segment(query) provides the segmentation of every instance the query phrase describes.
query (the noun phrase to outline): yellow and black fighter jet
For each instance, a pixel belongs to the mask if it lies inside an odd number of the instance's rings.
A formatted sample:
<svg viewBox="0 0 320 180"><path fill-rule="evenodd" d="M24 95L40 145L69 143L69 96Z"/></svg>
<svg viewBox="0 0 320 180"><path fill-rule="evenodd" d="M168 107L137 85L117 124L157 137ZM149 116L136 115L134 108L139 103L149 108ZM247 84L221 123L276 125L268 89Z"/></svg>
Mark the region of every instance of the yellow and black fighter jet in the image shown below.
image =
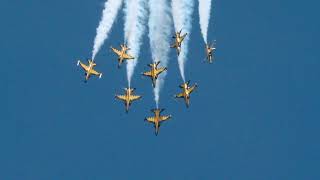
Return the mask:
<svg viewBox="0 0 320 180"><path fill-rule="evenodd" d="M145 121L147 121L154 124L155 130L155 135L157 135L158 134L161 123L171 118L171 115L161 116L160 113L165 110L164 109L160 109L156 108L157 109L153 109L150 111L154 113L154 116L153 117L149 117L145 118Z"/></svg>
<svg viewBox="0 0 320 180"><path fill-rule="evenodd" d="M176 95L175 94L175 98L184 98L187 108L189 107L190 103L190 95L194 90L197 86L197 84L194 85L190 87L189 85L190 81L187 82L182 84L179 87L183 89L183 92Z"/></svg>
<svg viewBox="0 0 320 180"><path fill-rule="evenodd" d="M157 78L158 78L159 74L160 74L168 69L166 67L162 67L158 68L157 66L159 65L160 61L155 62L147 65L151 68L151 70L143 73L142 74L142 75L147 76L149 76L152 80L152 86L155 87Z"/></svg>
<svg viewBox="0 0 320 180"><path fill-rule="evenodd" d="M91 75L92 74L98 76L100 78L102 77L102 73L100 73L94 70L94 66L96 66L96 63L92 60L88 59L88 65L87 65L83 63L79 60L77 62L77 66L81 65L80 66L85 70L85 82L87 82Z"/></svg>
<svg viewBox="0 0 320 180"><path fill-rule="evenodd" d="M211 63L213 62L213 52L216 48L215 49L214 45L212 45L206 44L206 48L205 49L206 53L206 57L210 64Z"/></svg>
<svg viewBox="0 0 320 180"><path fill-rule="evenodd" d="M121 65L124 60L127 60L134 59L134 57L128 54L127 55L127 50L130 50L130 48L128 48L126 44L121 44L120 47L121 45L121 50L118 50L112 47L110 47L114 53L118 55L118 67L119 69Z"/></svg>
<svg viewBox="0 0 320 180"><path fill-rule="evenodd" d="M137 100L141 98L141 96L137 95L133 95L133 90L134 92L135 88L124 88L125 92L125 94L123 95L116 95L115 97L120 100L124 101L126 109L127 114L132 101Z"/></svg>
<svg viewBox="0 0 320 180"><path fill-rule="evenodd" d="M179 31L174 34L176 35L172 37L176 40L175 41L174 44L169 47L174 48L176 48L178 56L179 56L179 55L181 51L181 44L187 34L186 32L185 34L181 36L181 32L182 30Z"/></svg>

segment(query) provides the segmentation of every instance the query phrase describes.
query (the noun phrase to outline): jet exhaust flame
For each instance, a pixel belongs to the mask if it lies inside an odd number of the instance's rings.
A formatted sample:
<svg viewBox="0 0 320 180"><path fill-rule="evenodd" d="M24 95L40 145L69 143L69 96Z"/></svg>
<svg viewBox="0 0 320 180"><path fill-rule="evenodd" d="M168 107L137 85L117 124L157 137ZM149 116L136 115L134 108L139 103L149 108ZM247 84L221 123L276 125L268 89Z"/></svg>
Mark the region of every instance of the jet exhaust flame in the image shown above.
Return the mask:
<svg viewBox="0 0 320 180"><path fill-rule="evenodd" d="M150 12L148 25L149 29L149 37L152 56L153 61L161 61L161 66L167 66L168 62L168 58L170 42L170 38L172 23L171 15L168 0L150 0L149 5ZM160 91L164 83L166 72L161 73L156 81L156 85L154 89L154 93L156 105L157 109L159 107L159 103Z"/></svg>
<svg viewBox="0 0 320 180"><path fill-rule="evenodd" d="M105 2L104 9L102 13L102 17L96 30L96 35L92 52L92 58L91 58L93 61L96 55L99 51L104 42L108 37L109 33L111 29L115 19L122 4L122 0L109 0Z"/></svg>
<svg viewBox="0 0 320 180"><path fill-rule="evenodd" d="M172 8L172 12L175 30L176 32L181 30L182 28L182 34L183 33L187 32L189 34L185 37L184 41L181 46L181 52L178 58L178 61L180 73L183 80L185 83L184 65L187 56L188 44L190 34L192 26L191 21L192 23L192 16L194 4L194 0L173 0L171 3Z"/></svg>
<svg viewBox="0 0 320 180"><path fill-rule="evenodd" d="M211 1L212 0L199 0L199 11L200 27L203 38L206 44L207 44L207 36L208 26L210 19Z"/></svg>
<svg viewBox="0 0 320 180"><path fill-rule="evenodd" d="M142 44L143 35L145 31L145 26L147 14L147 5L146 0L126 0L125 3L125 10L124 8L125 16L125 23L124 27L125 37L125 42L128 43L128 47L131 48L128 52L128 54L132 55L136 59L128 60L127 63L127 77L129 86L130 88L131 81L135 66L136 66L139 56L140 47Z"/></svg>

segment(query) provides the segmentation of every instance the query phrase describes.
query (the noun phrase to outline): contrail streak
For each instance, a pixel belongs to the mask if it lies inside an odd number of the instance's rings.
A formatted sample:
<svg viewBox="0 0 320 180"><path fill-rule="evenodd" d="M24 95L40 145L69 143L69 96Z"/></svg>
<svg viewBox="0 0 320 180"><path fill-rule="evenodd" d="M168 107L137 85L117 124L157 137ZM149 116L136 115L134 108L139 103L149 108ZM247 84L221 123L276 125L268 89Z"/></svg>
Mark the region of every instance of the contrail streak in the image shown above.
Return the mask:
<svg viewBox="0 0 320 180"><path fill-rule="evenodd" d="M148 27L149 25L149 37L153 61L161 61L161 66L167 66L168 62L168 56L170 48L170 37L172 22L170 10L168 0L149 0L149 7L150 11L149 20ZM156 86L155 86L154 91L155 101L158 109L159 101L160 91L163 85L166 76L166 72L162 72L164 73L160 74L156 82Z"/></svg>
<svg viewBox="0 0 320 180"><path fill-rule="evenodd" d="M102 15L102 17L96 30L96 37L95 37L93 49L92 54L92 59L93 61L96 55L99 51L104 42L108 37L109 33L120 8L122 4L122 0L109 0L105 2L104 9Z"/></svg>
<svg viewBox="0 0 320 180"><path fill-rule="evenodd" d="M174 23L175 31L180 31L182 28L182 33L186 33L185 32L189 33L186 37L182 43L181 52L178 58L179 67L180 73L184 82L185 82L184 65L184 64L186 60L188 49L188 43L192 25L191 23L192 21L192 16L194 4L194 0L172 0L172 12Z"/></svg>
<svg viewBox="0 0 320 180"><path fill-rule="evenodd" d="M129 87L130 87L131 83L132 76L139 57L140 45L141 47L143 35L145 31L145 26L147 14L147 5L146 0L126 0L125 3L125 10L124 8L125 16L125 23L124 28L125 38L125 42L128 43L128 47L131 48L127 53L135 57L135 59L127 61L127 75Z"/></svg>
<svg viewBox="0 0 320 180"><path fill-rule="evenodd" d="M211 1L212 0L199 0L199 11L200 27L203 38L206 44L207 44L207 36L208 26L210 19Z"/></svg>

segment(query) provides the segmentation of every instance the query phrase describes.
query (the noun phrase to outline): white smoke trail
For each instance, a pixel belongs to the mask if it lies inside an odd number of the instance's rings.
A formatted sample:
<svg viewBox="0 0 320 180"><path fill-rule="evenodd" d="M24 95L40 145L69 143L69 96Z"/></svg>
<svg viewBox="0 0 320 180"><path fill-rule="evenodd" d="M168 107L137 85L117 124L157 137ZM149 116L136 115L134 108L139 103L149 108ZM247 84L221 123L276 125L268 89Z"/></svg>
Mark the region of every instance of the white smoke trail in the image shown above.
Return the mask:
<svg viewBox="0 0 320 180"><path fill-rule="evenodd" d="M131 83L131 81L135 66L136 66L139 56L140 47L142 43L142 38L145 31L145 26L147 14L147 5L146 0L126 0L125 3L125 10L124 8L125 16L125 23L124 28L125 38L125 42L128 43L128 47L131 48L127 53L135 57L135 59L127 61L127 75L129 87L130 87Z"/></svg>
<svg viewBox="0 0 320 180"><path fill-rule="evenodd" d="M122 0L109 0L105 2L104 9L102 15L102 17L96 30L96 37L95 37L93 49L92 54L92 59L93 61L96 55L99 51L104 42L108 37L109 33L120 8L122 4Z"/></svg>
<svg viewBox="0 0 320 180"><path fill-rule="evenodd" d="M203 38L206 44L207 44L207 36L208 26L210 19L211 1L212 0L199 0L199 11L200 27Z"/></svg>
<svg viewBox="0 0 320 180"><path fill-rule="evenodd" d="M185 83L184 64L186 60L188 49L188 43L190 35L192 24L191 25L192 20L192 16L194 4L194 0L172 0L172 12L174 23L175 31L180 31L182 28L182 34L186 33L187 32L188 34L182 43L181 52L178 58L179 68L183 80Z"/></svg>
<svg viewBox="0 0 320 180"><path fill-rule="evenodd" d="M168 62L168 56L170 48L170 36L172 24L171 15L168 0L150 0L149 3L150 14L149 17L149 34L150 44L152 55L153 61L161 61L161 66L167 66ZM157 80L156 85L154 89L155 100L157 108L158 108L159 101L160 91L163 85L166 74L166 72L162 72Z"/></svg>

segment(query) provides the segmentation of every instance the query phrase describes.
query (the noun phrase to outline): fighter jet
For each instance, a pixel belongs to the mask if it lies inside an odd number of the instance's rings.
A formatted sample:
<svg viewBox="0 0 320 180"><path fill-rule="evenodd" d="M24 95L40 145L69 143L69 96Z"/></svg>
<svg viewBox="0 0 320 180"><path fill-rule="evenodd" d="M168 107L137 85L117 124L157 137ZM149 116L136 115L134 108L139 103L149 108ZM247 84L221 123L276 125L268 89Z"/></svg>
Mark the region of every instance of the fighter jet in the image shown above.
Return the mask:
<svg viewBox="0 0 320 180"><path fill-rule="evenodd" d="M127 60L134 59L134 57L126 53L128 49L129 50L131 49L129 48L128 48L126 44L121 44L120 47L121 45L121 50L118 50L112 47L110 47L114 53L118 55L118 67L119 69L121 65L124 60Z"/></svg>
<svg viewBox="0 0 320 180"><path fill-rule="evenodd" d="M94 66L96 66L96 62L95 64L94 61L89 59L86 61L88 61L88 65L86 65L79 60L77 62L77 66L81 65L80 66L85 70L85 82L87 82L91 75L92 74L98 76L100 78L102 77L102 73L100 73L94 70Z"/></svg>
<svg viewBox="0 0 320 180"><path fill-rule="evenodd" d="M181 30L177 32L176 31L175 36L171 37L175 39L175 43L169 47L174 48L176 48L178 56L179 56L179 55L181 51L181 44L187 34L186 32L185 34L181 36L181 31L183 30Z"/></svg>
<svg viewBox="0 0 320 180"><path fill-rule="evenodd" d="M153 117L149 117L145 118L145 121L147 121L154 124L155 130L155 135L157 135L158 134L161 123L171 118L171 115L163 116L160 115L161 112L165 110L164 109L160 109L156 108L157 109L153 109L150 111L154 113L154 116Z"/></svg>
<svg viewBox="0 0 320 180"><path fill-rule="evenodd" d="M206 57L210 64L211 63L213 62L213 52L216 48L212 45L210 45L206 44L206 49L205 47L206 55L208 57Z"/></svg>
<svg viewBox="0 0 320 180"><path fill-rule="evenodd" d="M158 64L159 66L160 61L156 61L158 62L155 62L147 65L152 69L150 71L142 73L145 76L149 76L152 80L152 86L155 87L157 78L158 78L158 75L162 73L162 72L167 70L167 68L165 67L157 68Z"/></svg>
<svg viewBox="0 0 320 180"><path fill-rule="evenodd" d="M137 95L133 95L133 90L134 92L135 88L124 88L125 92L125 94L123 95L116 95L115 97L120 100L124 101L126 109L127 114L129 109L129 108L132 102L132 101L137 100L141 98L141 96Z"/></svg>
<svg viewBox="0 0 320 180"><path fill-rule="evenodd" d="M175 98L184 98L187 108L189 107L190 103L190 95L197 86L197 84L194 85L190 87L189 85L190 81L187 82L182 84L179 87L183 89L183 92L179 94L175 95Z"/></svg>

